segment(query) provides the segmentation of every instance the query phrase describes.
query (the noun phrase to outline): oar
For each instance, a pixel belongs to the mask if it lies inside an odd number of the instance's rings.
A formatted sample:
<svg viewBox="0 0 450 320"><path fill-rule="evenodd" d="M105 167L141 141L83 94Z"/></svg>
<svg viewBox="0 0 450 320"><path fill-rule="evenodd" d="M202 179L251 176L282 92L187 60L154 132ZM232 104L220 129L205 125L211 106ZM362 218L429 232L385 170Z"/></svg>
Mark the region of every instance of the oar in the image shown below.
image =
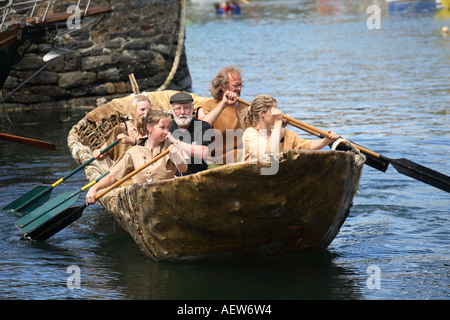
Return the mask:
<svg viewBox="0 0 450 320"><path fill-rule="evenodd" d="M76 202L78 198L80 193L85 191L109 173L109 171L95 180L86 185L80 189L74 192L67 192L59 195L49 201L40 207L34 210L20 219L16 221L16 225L20 230L26 234L40 227L42 224L51 219L60 212L66 208L70 206Z"/></svg>
<svg viewBox="0 0 450 320"><path fill-rule="evenodd" d="M34 139L28 138L12 135L1 133L0 134L0 139L12 142L24 144L29 145L36 147L41 148L52 150L55 150L56 148L54 144L49 142Z"/></svg>
<svg viewBox="0 0 450 320"><path fill-rule="evenodd" d="M400 173L450 193L450 177L441 173L404 158L394 159L388 158L352 142L353 145L366 155L367 159L371 159L372 163L373 159L380 160L383 162L392 164L396 170ZM316 132L324 136L328 137L328 133L285 115L282 116L292 124L297 125L300 129L305 128ZM372 167L384 172L386 170L381 170L376 166L372 165Z"/></svg>
<svg viewBox="0 0 450 320"><path fill-rule="evenodd" d="M52 200L53 204L50 208L46 203L45 208L39 211L43 214L35 214L39 216L39 220L35 219L30 223L25 226L21 226L22 221L17 221L16 224L21 231L25 233L23 237L27 239L42 241L46 240L76 220L81 217L83 210L88 206L85 204L75 207L69 207L74 203L73 199L66 199L65 197L59 202ZM151 160L105 189L100 192L95 196L95 200L97 200L107 193L121 184L145 168L163 157L170 152L168 149L163 152ZM86 189L92 185L88 185L84 187Z"/></svg>
<svg viewBox="0 0 450 320"><path fill-rule="evenodd" d="M352 142L353 146L358 148L366 157L366 164L380 171L385 172L389 165L389 161L379 157L379 155L370 150L363 147ZM289 116L283 114L283 118L284 118L290 122L288 123L300 129L316 136L320 138L324 138L329 136L327 132L321 130L309 125ZM351 150L351 147L345 144L340 144L337 149L346 151Z"/></svg>
<svg viewBox="0 0 450 320"><path fill-rule="evenodd" d="M392 159L381 155L357 144L351 142L355 147L359 149L362 153L366 155L366 163L378 170L385 172L389 163L393 165L396 170L400 173L450 193L450 177L441 173L404 158L396 159ZM289 121L290 124L305 131L321 137L329 137L328 133L284 114L282 117ZM248 102L238 99L242 104L251 105Z"/></svg>
<svg viewBox="0 0 450 320"><path fill-rule="evenodd" d="M88 165L96 159L93 157L87 161L74 170L64 177L60 179L51 185L41 185L37 186L20 197L12 202L5 206L2 210L7 211L12 211L26 213L30 212L39 207L49 199L52 192L55 187ZM100 152L103 154L116 145L120 141L116 140Z"/></svg>

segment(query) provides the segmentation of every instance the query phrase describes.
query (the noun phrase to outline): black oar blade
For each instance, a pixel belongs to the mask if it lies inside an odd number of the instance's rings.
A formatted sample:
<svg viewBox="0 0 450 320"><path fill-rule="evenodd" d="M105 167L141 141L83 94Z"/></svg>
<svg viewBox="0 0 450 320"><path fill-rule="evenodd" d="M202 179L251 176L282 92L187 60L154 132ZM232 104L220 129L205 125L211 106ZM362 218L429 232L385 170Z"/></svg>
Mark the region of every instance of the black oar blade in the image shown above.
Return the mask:
<svg viewBox="0 0 450 320"><path fill-rule="evenodd" d="M34 188L23 195L2 208L3 211L12 211L16 212L27 213L32 211L43 204L49 199L53 189L52 185L41 185Z"/></svg>
<svg viewBox="0 0 450 320"><path fill-rule="evenodd" d="M24 234L23 239L30 239L38 241L44 241L48 239L52 236L72 223L81 217L86 205L83 205L75 207L69 207L29 232Z"/></svg>
<svg viewBox="0 0 450 320"><path fill-rule="evenodd" d="M398 172L415 179L450 193L450 177L441 173L428 168L407 159L402 158L400 159L389 159L390 162Z"/></svg>

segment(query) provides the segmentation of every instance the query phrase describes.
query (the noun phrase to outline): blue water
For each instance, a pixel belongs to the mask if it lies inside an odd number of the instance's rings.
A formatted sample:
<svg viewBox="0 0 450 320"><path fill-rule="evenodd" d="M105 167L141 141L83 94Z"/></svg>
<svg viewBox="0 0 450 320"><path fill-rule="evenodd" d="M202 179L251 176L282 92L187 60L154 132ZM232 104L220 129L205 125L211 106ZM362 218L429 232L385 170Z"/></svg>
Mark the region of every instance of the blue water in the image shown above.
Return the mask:
<svg viewBox="0 0 450 320"><path fill-rule="evenodd" d="M79 220L44 243L18 241L21 233L14 225L20 214L0 212L0 299L133 299L376 299L446 299L450 297L449 220L450 194L400 174L392 166L384 173L366 166L349 216L338 235L326 251L285 256L182 263L154 262L144 256L128 234L118 227L100 206L89 206ZM450 24L450 18L439 18L435 10L420 12L389 12L384 2L358 1L253 1L236 17L218 18L207 1L189 3L186 26L186 53L195 93L209 97L208 84L220 69L229 65L238 65L243 71L244 89L241 97L249 102L259 93L274 95L283 112L321 129L332 129L348 139L390 158L406 158L450 176L450 68L448 62L450 37L441 33L442 26ZM76 167L65 141L69 129L83 116L85 111L69 109L56 116L29 117L10 128L2 121L1 131L54 142L58 150L48 151L0 141L0 208L38 184L54 182ZM85 175L80 172L54 190L54 194L75 190L86 184ZM375 3L381 7L380 29L368 29L366 8ZM72 274L66 272L70 266L79 266L81 276L80 289L69 289L67 281ZM293 129L307 139L308 134Z"/></svg>

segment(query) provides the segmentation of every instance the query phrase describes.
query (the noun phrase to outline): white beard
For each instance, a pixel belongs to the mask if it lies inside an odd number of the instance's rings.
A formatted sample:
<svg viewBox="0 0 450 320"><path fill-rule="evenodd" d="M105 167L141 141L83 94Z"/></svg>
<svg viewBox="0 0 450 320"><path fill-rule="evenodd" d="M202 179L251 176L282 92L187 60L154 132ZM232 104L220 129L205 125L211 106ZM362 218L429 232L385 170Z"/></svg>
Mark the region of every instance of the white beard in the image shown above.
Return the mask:
<svg viewBox="0 0 450 320"><path fill-rule="evenodd" d="M192 120L193 112L192 110L191 113L188 115L184 115L184 114L179 117L176 116L174 112L172 112L173 116L174 116L174 120L178 126L187 127L189 126Z"/></svg>

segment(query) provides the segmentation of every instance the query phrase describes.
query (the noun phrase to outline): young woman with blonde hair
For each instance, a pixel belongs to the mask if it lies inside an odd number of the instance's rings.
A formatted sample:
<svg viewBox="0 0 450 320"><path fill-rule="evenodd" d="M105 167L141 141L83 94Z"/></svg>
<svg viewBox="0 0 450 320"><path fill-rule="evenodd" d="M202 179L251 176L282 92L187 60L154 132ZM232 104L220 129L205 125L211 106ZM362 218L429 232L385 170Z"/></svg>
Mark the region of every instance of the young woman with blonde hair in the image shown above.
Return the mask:
<svg viewBox="0 0 450 320"><path fill-rule="evenodd" d="M125 122L121 123L105 137L105 143L98 149L93 152L93 157L97 160L103 160L106 158L110 160L110 166L127 150L132 146L137 145L140 140L144 138L139 132L137 128L139 118L144 115L149 110L151 110L151 103L147 96L144 93L133 96L130 102L128 111L129 119ZM120 145L117 145L104 154L100 154L100 152L115 140L119 140Z"/></svg>
<svg viewBox="0 0 450 320"><path fill-rule="evenodd" d="M282 123L282 113L277 107L277 102L275 98L267 95L259 95L255 97L250 106L243 110L241 116L241 124L245 129L242 139L244 155L243 160L247 161L262 160L267 161L269 154L279 155L277 154L284 150L294 149L313 150L318 150L340 138L337 134L330 130L327 131L331 137L318 140L308 140L300 138L295 132L283 128Z"/></svg>

